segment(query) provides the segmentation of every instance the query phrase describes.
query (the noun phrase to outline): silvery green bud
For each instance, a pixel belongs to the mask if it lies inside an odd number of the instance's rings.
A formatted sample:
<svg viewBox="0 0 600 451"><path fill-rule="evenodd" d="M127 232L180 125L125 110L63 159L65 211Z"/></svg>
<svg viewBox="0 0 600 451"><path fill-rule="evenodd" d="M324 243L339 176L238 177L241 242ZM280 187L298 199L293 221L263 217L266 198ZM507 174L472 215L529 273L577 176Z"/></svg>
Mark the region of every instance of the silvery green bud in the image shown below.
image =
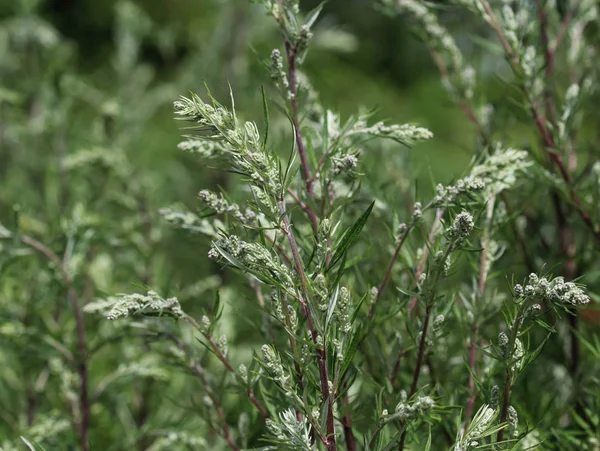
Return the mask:
<svg viewBox="0 0 600 451"><path fill-rule="evenodd" d="M470 213L464 211L457 215L452 226L449 231L452 238L459 240L466 238L472 231L474 227L474 222L473 218Z"/></svg>
<svg viewBox="0 0 600 451"><path fill-rule="evenodd" d="M517 437L518 435L518 415L516 410L513 406L509 406L507 412L507 418L509 426L509 434L513 437Z"/></svg>
<svg viewBox="0 0 600 451"><path fill-rule="evenodd" d="M370 304L373 304L377 298L379 291L377 287L373 286L370 291L369 294L369 298Z"/></svg>
<svg viewBox="0 0 600 451"><path fill-rule="evenodd" d="M504 332L500 332L498 336L498 345L501 350L504 357L507 358L509 339L506 333Z"/></svg>
<svg viewBox="0 0 600 451"><path fill-rule="evenodd" d="M422 205L419 201L414 204L413 210L412 219L413 224L418 224L422 219L422 213L423 215L422 209Z"/></svg>
<svg viewBox="0 0 600 451"><path fill-rule="evenodd" d="M297 314L294 308L290 305L287 306L287 307L289 319L289 326L291 330L295 332L297 330L298 326L298 321Z"/></svg>
<svg viewBox="0 0 600 451"><path fill-rule="evenodd" d="M527 284L529 285L526 285L523 291L524 291L524 295L527 297L533 296L535 292L535 288L531 285Z"/></svg>
<svg viewBox="0 0 600 451"><path fill-rule="evenodd" d="M320 409L317 407L313 407L311 410L311 416L314 422L317 423L319 422L320 414Z"/></svg>
<svg viewBox="0 0 600 451"><path fill-rule="evenodd" d="M441 314L440 314L434 319L433 326L434 331L441 329L445 321L445 316Z"/></svg>
<svg viewBox="0 0 600 451"><path fill-rule="evenodd" d="M316 339L316 345L318 349L323 349L324 345L323 335L318 335Z"/></svg>
<svg viewBox="0 0 600 451"><path fill-rule="evenodd" d="M518 284L514 286L514 294L515 298L519 299L519 298L523 297L524 291L522 285Z"/></svg>
<svg viewBox="0 0 600 451"><path fill-rule="evenodd" d="M241 364L238 369L238 374L244 383L248 383L248 378L247 367L243 364Z"/></svg>
<svg viewBox="0 0 600 451"><path fill-rule="evenodd" d="M500 386L494 385L491 390L490 397L490 404L493 406L498 406L499 400L499 394L500 392L499 387Z"/></svg>
<svg viewBox="0 0 600 451"><path fill-rule="evenodd" d="M208 334L210 329L211 325L210 319L205 315L203 315L201 319L200 329L201 333L206 334Z"/></svg>
<svg viewBox="0 0 600 451"><path fill-rule="evenodd" d="M228 351L228 343L227 338L225 335L221 335L221 336L218 341L218 345L217 343L218 348L223 355L226 356Z"/></svg>
<svg viewBox="0 0 600 451"><path fill-rule="evenodd" d="M402 238L407 232L408 228L406 224L404 223L400 223L396 230L395 237L395 245L398 246Z"/></svg>

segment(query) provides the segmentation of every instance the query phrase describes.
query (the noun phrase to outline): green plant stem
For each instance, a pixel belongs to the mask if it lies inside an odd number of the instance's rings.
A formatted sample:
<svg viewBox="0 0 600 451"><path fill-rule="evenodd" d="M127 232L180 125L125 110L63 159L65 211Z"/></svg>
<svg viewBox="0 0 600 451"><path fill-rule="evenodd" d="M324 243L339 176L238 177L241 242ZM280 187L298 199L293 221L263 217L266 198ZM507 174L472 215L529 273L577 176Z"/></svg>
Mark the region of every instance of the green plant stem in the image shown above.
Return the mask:
<svg viewBox="0 0 600 451"><path fill-rule="evenodd" d="M408 236L412 226L407 226L407 230L405 232L402 236L397 246L387 267L386 272L382 281L378 289L377 294L368 312L368 318L370 319L374 316L376 308L380 298L388 283L396 260Z"/></svg>
<svg viewBox="0 0 600 451"><path fill-rule="evenodd" d="M433 273L432 281L428 283L428 289L425 296L425 315L417 355L417 360L413 374L413 378L410 391L408 398L410 398L416 393L418 382L423 365L426 345L426 340L433 304L436 298L437 289L437 285L442 274L445 262L455 246L455 242L453 241L448 243L448 246L441 260ZM399 451L403 451L407 432L406 428L401 435L399 447Z"/></svg>
<svg viewBox="0 0 600 451"><path fill-rule="evenodd" d="M417 360L413 374L413 378L411 386L410 393L408 397L409 399L416 393L418 382L423 364L426 345L426 336L428 329L431 313L432 306L427 304L423 326L418 349ZM399 445L399 451L404 449L407 432L406 428L402 433Z"/></svg>
<svg viewBox="0 0 600 451"><path fill-rule="evenodd" d="M436 216L428 237L428 243L431 243L434 239L437 228L445 211L445 208L438 208L436 212ZM426 245L423 252L423 255L418 266L417 267L415 275L415 280L418 281L423 273L425 269L425 267L430 250L428 245ZM409 313L412 313L415 308L417 304L417 298L413 297L410 302L409 307Z"/></svg>
<svg viewBox="0 0 600 451"><path fill-rule="evenodd" d="M213 336L209 335L203 334L208 341L213 351L229 372L235 374L235 370L225 355L221 351L215 341ZM247 390L247 395L250 400L264 418L269 418L269 415L267 411L257 398L252 390ZM193 318L186 315L186 320L196 329L202 333L199 325Z"/></svg>
<svg viewBox="0 0 600 451"><path fill-rule="evenodd" d="M67 294L76 323L77 339L77 351L76 356L78 372L80 381L78 401L79 407L79 420L78 429L81 451L89 451L88 438L88 433L90 417L90 405L88 393L88 382L87 349L85 325L83 314L76 291L75 290L71 279L65 268L62 260L50 249L42 243L28 236L23 235L19 235L20 241L43 255L56 266L60 273L64 284L67 290Z"/></svg>
<svg viewBox="0 0 600 451"><path fill-rule="evenodd" d="M307 324L313 343L317 344L318 333L315 327L307 302L309 293L308 284L302 260L300 254L291 226L282 193L278 202L279 212L283 222L282 230L287 237L292 253L295 265L295 269L300 279L302 294L298 297L303 313L306 318ZM326 424L327 434L327 441L326 443L327 451L337 451L335 432L335 428L333 412L333 402L334 394L329 392L329 381L325 350L318 347L316 349L319 371L322 400L328 404Z"/></svg>

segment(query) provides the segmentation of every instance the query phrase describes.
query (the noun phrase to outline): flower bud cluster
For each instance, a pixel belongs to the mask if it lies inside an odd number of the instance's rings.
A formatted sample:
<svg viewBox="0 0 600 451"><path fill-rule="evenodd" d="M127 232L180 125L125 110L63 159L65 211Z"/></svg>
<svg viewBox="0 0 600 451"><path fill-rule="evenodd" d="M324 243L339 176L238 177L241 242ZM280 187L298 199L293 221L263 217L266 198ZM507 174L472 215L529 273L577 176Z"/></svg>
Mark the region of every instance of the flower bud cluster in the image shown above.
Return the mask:
<svg viewBox="0 0 600 451"><path fill-rule="evenodd" d="M224 150L223 146L217 141L194 139L191 138L181 142L177 146L179 150L192 153L199 154L203 158L208 158L206 159L214 158L218 156L223 154Z"/></svg>
<svg viewBox="0 0 600 451"><path fill-rule="evenodd" d="M416 224L415 225L419 224L422 220L423 213L422 208L422 204L419 202L415 202L414 206L413 207L412 220L412 224Z"/></svg>
<svg viewBox="0 0 600 451"><path fill-rule="evenodd" d="M162 315L169 316L173 316L177 318L183 318L185 315L181 308L177 298L171 298L165 299L161 297L154 291L148 291L146 295L138 294L139 293L121 295L121 297L116 298L111 310L107 313L107 318L111 320L137 315L154 316L158 316Z"/></svg>
<svg viewBox="0 0 600 451"><path fill-rule="evenodd" d="M198 195L201 200L213 211L218 214L223 214L225 213L229 214L242 223L246 224L251 222L256 218L256 214L248 208L245 213L240 212L240 207L236 204L230 203L224 198L222 194L218 195L208 190L201 190Z"/></svg>
<svg viewBox="0 0 600 451"><path fill-rule="evenodd" d="M294 409L288 409L280 413L278 422L272 419L266 419L266 426L271 436L271 440L279 445L277 449L309 450L313 449L309 425L307 421L309 414L303 415L299 419Z"/></svg>
<svg viewBox="0 0 600 451"><path fill-rule="evenodd" d="M274 379L285 391L288 396L293 396L294 389L292 383L292 378L284 369L279 356L276 352L273 347L265 344L261 348L262 352L262 356L265 366Z"/></svg>
<svg viewBox="0 0 600 451"><path fill-rule="evenodd" d="M410 420L416 418L416 417L429 411L435 406L435 402L431 397L427 396L420 396L410 404L405 400L398 403L395 409L395 415L401 420Z"/></svg>
<svg viewBox="0 0 600 451"><path fill-rule="evenodd" d="M395 246L398 246L403 237L408 231L409 230L407 225L405 224L407 223L402 223L400 224L399 224L396 230L394 237L394 242Z"/></svg>
<svg viewBox="0 0 600 451"><path fill-rule="evenodd" d="M224 154L231 156L234 168L252 179L254 185L261 186L268 194L279 194L282 188L279 178L279 169L275 160L266 154L256 124L252 122L247 122L241 127L239 126L234 112L228 110L213 100L212 105L204 102L198 95L192 94L191 98L182 97L174 103L175 113L180 119L189 121L197 124L192 128L199 133L198 139L202 139L217 142L221 145Z"/></svg>
<svg viewBox="0 0 600 451"><path fill-rule="evenodd" d="M563 277L557 277L549 281L547 278L538 276L532 273L529 277L528 284L524 287L518 284L514 289L515 297L518 302L528 299L551 302L556 304L583 305L587 304L590 300L587 294L576 284L572 282L565 282Z"/></svg>
<svg viewBox="0 0 600 451"><path fill-rule="evenodd" d="M490 435L492 431L489 429L495 427L496 411L488 405L483 405L477 412L473 418L466 431L461 431L457 440L452 448L453 451L470 451L479 447L480 445L480 440Z"/></svg>
<svg viewBox="0 0 600 451"><path fill-rule="evenodd" d="M246 267L256 271L267 271L271 277L275 277L289 286L293 286L293 276L287 267L281 263L277 257L265 247L258 243L245 242L235 235L230 235L214 242L208 254L210 258L232 263L228 258L222 256L220 249L227 255L232 257Z"/></svg>
<svg viewBox="0 0 600 451"><path fill-rule="evenodd" d="M333 165L334 163L333 171L333 175L337 176L341 174L348 175L352 175L353 171L358 165L358 160L355 155L348 154L340 158L333 158Z"/></svg>
<svg viewBox="0 0 600 451"><path fill-rule="evenodd" d="M205 315L203 315L201 319L200 325L200 329L201 333L207 335L210 333L211 323L209 318Z"/></svg>
<svg viewBox="0 0 600 451"><path fill-rule="evenodd" d="M436 206L440 206L455 203L460 195L471 194L484 189L486 185L482 178L471 175L459 180L453 185L444 186L439 183L436 187L436 195L433 200Z"/></svg>
<svg viewBox="0 0 600 451"><path fill-rule="evenodd" d="M419 142L433 138L433 133L425 128L409 124L397 125L399 124L387 125L382 122L378 122L371 126L360 130L361 133L383 138L391 139L405 145L409 146ZM357 133L356 129L353 133Z"/></svg>
<svg viewBox="0 0 600 451"><path fill-rule="evenodd" d="M459 243L463 240L470 235L474 228L474 222L473 218L471 214L465 211L463 211L457 215L451 227L447 231L449 237L456 242Z"/></svg>
<svg viewBox="0 0 600 451"><path fill-rule="evenodd" d="M436 206L440 206L456 203L461 196L467 196L484 190L488 193L492 194L496 194L513 186L517 180L517 174L526 170L532 163L528 160L528 156L527 152L508 148L510 149L497 149L495 153L489 156L480 164L473 167L468 176L457 181L454 185L444 186L440 184L436 188L436 195L433 201Z"/></svg>
<svg viewBox="0 0 600 451"><path fill-rule="evenodd" d="M509 406L507 412L507 417L509 428L509 434L510 436L515 438L519 436L518 427L518 414L516 410L513 406Z"/></svg>
<svg viewBox="0 0 600 451"><path fill-rule="evenodd" d="M315 278L313 286L316 299L318 303L319 310L324 311L328 310L329 302L329 294L328 290L327 281L323 274L318 274Z"/></svg>
<svg viewBox="0 0 600 451"><path fill-rule="evenodd" d="M416 0L398 0L396 3L397 9L401 12L407 12L413 16L422 25L427 36L428 44L449 57L449 61L452 65L452 72L458 72L462 66L463 62L463 58L461 53L453 38L448 31L448 30L441 26L435 14L431 12L423 2Z"/></svg>
<svg viewBox="0 0 600 451"><path fill-rule="evenodd" d="M290 86L286 71L285 71L283 63L283 59L281 53L278 49L274 49L271 54L271 77L278 88L286 93L287 97L288 95L291 101L292 97L292 94L290 90Z"/></svg>
<svg viewBox="0 0 600 451"><path fill-rule="evenodd" d="M318 228L317 241L317 260L322 264L324 264L330 249L329 248L329 241L331 230L331 225L330 220L326 218L321 221Z"/></svg>
<svg viewBox="0 0 600 451"><path fill-rule="evenodd" d="M336 304L337 310L336 318L342 332L347 334L351 328L350 317L350 313L351 299L349 291L345 286L340 288L339 298Z"/></svg>

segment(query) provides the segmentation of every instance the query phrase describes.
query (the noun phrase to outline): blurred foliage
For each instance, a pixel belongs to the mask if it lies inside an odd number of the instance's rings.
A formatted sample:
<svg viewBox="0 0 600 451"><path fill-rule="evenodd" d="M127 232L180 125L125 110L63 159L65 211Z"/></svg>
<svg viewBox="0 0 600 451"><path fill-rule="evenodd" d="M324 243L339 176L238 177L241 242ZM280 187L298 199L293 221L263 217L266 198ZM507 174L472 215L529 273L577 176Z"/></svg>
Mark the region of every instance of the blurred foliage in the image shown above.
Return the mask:
<svg viewBox="0 0 600 451"><path fill-rule="evenodd" d="M227 98L230 84L236 93L237 114L243 118L262 118L260 86L266 83L261 55L268 55L279 32L258 6L239 0L103 0L0 0L0 238L0 310L0 447L5 451L30 447L18 437L24 436L48 450L77 449L77 427L83 421L90 421L89 438L92 450L223 449L215 431L191 411L206 409L211 404L183 372L166 371L176 364L166 356L151 352L153 340L136 324L115 326L83 311L91 420L77 417L82 337L69 299L75 291L80 306L119 292L143 291L149 286L166 296L176 294L190 315L213 310L215 297L226 278L234 282L219 291L223 309L222 330L236 346L238 361L252 360L251 346L261 338L254 325L262 317L246 305L254 292L235 275L206 260L207 241L164 227L158 211L163 207L182 204L193 210L201 186L235 188L235 179L210 171L192 155L177 150L180 132L172 118L172 101L182 93L202 91L206 82L216 98ZM447 95L426 48L404 21L383 15L375 3L361 0L331 0L325 5L310 55L303 67L325 105L346 118L360 107L377 107L376 117L400 123L415 121L434 132L436 139L420 145L416 151L390 155L385 148L373 148L373 157L365 160L364 172L381 174L377 194L389 203L412 205L398 193L431 191L431 180L448 183L463 172L477 141L476 130ZM502 113L497 118L509 144L521 145L533 134L520 123L524 112L507 97L504 82L494 75L504 67L496 59L486 60L472 36L481 26L444 2L436 2L467 57L485 69L480 81L491 103ZM272 141L288 152L289 121L284 114L273 114ZM231 423L238 422L237 399L225 392L223 401ZM525 264L515 255L510 261L512 272L523 272ZM373 236L374 246L387 238L383 224ZM590 127L582 132L597 140L598 131ZM307 0L302 8L311 9L319 2ZM381 273L388 257L371 271ZM260 445L259 437L250 436L247 443ZM380 220L388 213L376 210L373 217ZM219 365L202 355L206 367ZM598 283L597 270L588 284ZM531 192L532 203L541 193ZM176 429L181 437L169 436Z"/></svg>

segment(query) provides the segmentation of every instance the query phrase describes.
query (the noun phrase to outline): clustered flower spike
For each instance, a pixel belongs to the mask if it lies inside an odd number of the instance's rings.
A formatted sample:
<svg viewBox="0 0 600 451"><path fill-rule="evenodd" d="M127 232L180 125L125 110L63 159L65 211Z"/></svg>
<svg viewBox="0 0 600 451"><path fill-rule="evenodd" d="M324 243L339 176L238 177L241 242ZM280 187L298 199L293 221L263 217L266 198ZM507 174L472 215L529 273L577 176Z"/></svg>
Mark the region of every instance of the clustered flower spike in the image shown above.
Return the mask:
<svg viewBox="0 0 600 451"><path fill-rule="evenodd" d="M278 49L274 49L271 54L271 77L278 88L286 93L286 95L292 101L292 93L290 90L290 86L286 71L285 71L283 63L283 59L281 53Z"/></svg>
<svg viewBox="0 0 600 451"><path fill-rule="evenodd" d="M489 156L481 163L472 168L469 175L452 185L444 186L440 184L436 188L436 195L433 201L436 206L441 206L456 203L459 197L471 195L483 191L489 194L496 194L515 185L517 181L517 174L525 171L532 163L528 158L527 152L513 149L504 149L498 148L495 153Z"/></svg>
<svg viewBox="0 0 600 451"><path fill-rule="evenodd" d="M518 414L516 410L513 406L509 406L507 412L509 428L509 435L513 437L518 437L519 434L518 429Z"/></svg>
<svg viewBox="0 0 600 451"><path fill-rule="evenodd" d="M425 128L409 124L404 124L400 125L396 124L388 125L382 122L377 122L372 126L352 131L352 134L359 133L367 134L376 137L391 139L405 145L410 146L418 142L427 140L433 138L433 133Z"/></svg>
<svg viewBox="0 0 600 451"><path fill-rule="evenodd" d="M259 243L253 243L244 241L235 235L230 235L214 242L208 254L209 258L227 262L235 266L240 264L244 267L256 271L261 272L266 271L271 276L281 281L287 286L292 287L294 283L294 277L290 272L289 268L282 264L278 257Z"/></svg>
<svg viewBox="0 0 600 451"><path fill-rule="evenodd" d="M452 451L469 451L476 448L480 445L479 440L489 435L491 431L495 426L494 424L496 419L497 413L494 409L489 406L484 404L477 412L473 418L466 431L459 429L459 433L455 443L452 448Z"/></svg>
<svg viewBox="0 0 600 451"><path fill-rule="evenodd" d="M191 233L201 233L213 236L216 234L215 229L207 220L199 217L194 213L187 211L179 211L169 208L160 208L159 213L168 224L174 227L177 227L186 230Z"/></svg>
<svg viewBox="0 0 600 451"><path fill-rule="evenodd" d="M399 402L395 408L394 417L403 420L411 420L431 410L435 406L435 402L431 397L427 396L420 396L411 403L407 403L406 400Z"/></svg>
<svg viewBox="0 0 600 451"><path fill-rule="evenodd" d="M453 185L444 186L440 184L437 185L436 190L436 195L434 199L434 203L439 206L446 204L452 204L456 202L459 196L476 192L483 190L486 186L484 181L482 178L471 175L459 180Z"/></svg>
<svg viewBox="0 0 600 451"><path fill-rule="evenodd" d="M213 99L212 104L205 103L198 95L192 94L191 98L182 97L174 103L175 113L181 120L185 120L196 124L190 128L197 134L194 139L218 143L223 153L231 157L233 167L241 173L249 177L254 185L270 195L279 194L282 188L279 176L279 169L276 161L265 152L256 124L252 122L247 122L239 126L233 107L231 112Z"/></svg>
<svg viewBox="0 0 600 451"><path fill-rule="evenodd" d="M286 372L279 356L273 347L265 344L261 348L263 361L265 366L274 379L282 388L288 397L295 397L295 390L292 381L291 375Z"/></svg>
<svg viewBox="0 0 600 451"><path fill-rule="evenodd" d="M107 318L111 320L137 315L148 316L173 316L177 318L183 318L185 315L181 308L177 298L171 298L165 299L161 297L154 291L149 291L146 295L136 293L132 294L126 294L116 299L111 309L107 314Z"/></svg>
<svg viewBox="0 0 600 451"><path fill-rule="evenodd" d="M451 238L458 241L462 240L469 236L472 231L474 227L474 222L473 218L471 214L465 211L463 211L457 215L454 221L452 226L448 229L448 233Z"/></svg>
<svg viewBox="0 0 600 451"><path fill-rule="evenodd" d="M266 425L272 440L281 445L287 449L291 449L299 451L310 451L314 449L311 443L310 432L310 428L305 415L300 420L293 409L288 409L280 413L278 422L272 419L266 419Z"/></svg>
<svg viewBox="0 0 600 451"><path fill-rule="evenodd" d="M337 310L336 319L343 333L348 333L351 328L351 317L350 313L351 301L350 293L346 287L340 288L339 298L336 306Z"/></svg>
<svg viewBox="0 0 600 451"><path fill-rule="evenodd" d="M218 195L208 190L201 190L198 195L201 200L213 211L218 214L229 214L239 221L244 224L250 223L257 217L253 210L248 209L243 213L238 205L227 201L222 194Z"/></svg>
<svg viewBox="0 0 600 451"><path fill-rule="evenodd" d="M194 153L199 155L203 158L208 158L206 159L214 158L224 153L224 148L220 143L216 141L196 139L190 138L184 141L183 141L178 144L178 149L185 152Z"/></svg>
<svg viewBox="0 0 600 451"><path fill-rule="evenodd" d="M548 301L556 304L579 305L584 305L590 302L589 297L580 286L572 282L565 282L563 277L557 277L549 281L546 277L540 277L532 273L529 277L528 283L523 288L520 284L515 286L514 291L517 302L520 302L526 299L541 301Z"/></svg>

